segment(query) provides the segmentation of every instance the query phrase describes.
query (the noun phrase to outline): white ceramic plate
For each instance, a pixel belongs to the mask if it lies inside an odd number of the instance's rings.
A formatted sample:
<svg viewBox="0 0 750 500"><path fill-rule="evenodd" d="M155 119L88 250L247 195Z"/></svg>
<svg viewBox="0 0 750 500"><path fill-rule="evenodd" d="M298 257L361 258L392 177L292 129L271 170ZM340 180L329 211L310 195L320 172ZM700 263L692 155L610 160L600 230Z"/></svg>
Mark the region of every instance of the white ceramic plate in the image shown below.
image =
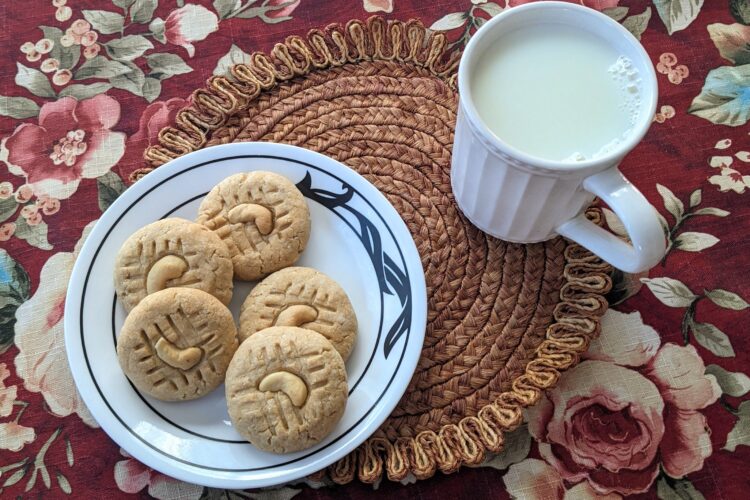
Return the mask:
<svg viewBox="0 0 750 500"><path fill-rule="evenodd" d="M236 143L209 148L186 155L150 173L119 197L100 219L86 241L73 270L65 307L65 340L71 370L82 397L98 423L123 449L150 467L181 480L219 488L243 488L268 486L300 478L326 467L356 448L379 427L396 405L408 385L420 355L426 322L426 288L419 256L409 231L396 211L376 188L349 167L317 153L286 145L263 143ZM269 170L292 179L307 199L312 221L311 237L298 265L317 268L341 284L351 299L359 321L358 339L347 364L350 392L345 414L331 434L321 444L304 451L281 456L262 452L243 440L231 425L226 408L223 386L199 400L176 403L161 402L137 392L120 370L116 355L116 340L126 314L116 299L112 277L116 252L135 230L160 218L175 216L193 219L205 194L229 174L257 170ZM236 283L231 309L235 315L253 284Z"/></svg>

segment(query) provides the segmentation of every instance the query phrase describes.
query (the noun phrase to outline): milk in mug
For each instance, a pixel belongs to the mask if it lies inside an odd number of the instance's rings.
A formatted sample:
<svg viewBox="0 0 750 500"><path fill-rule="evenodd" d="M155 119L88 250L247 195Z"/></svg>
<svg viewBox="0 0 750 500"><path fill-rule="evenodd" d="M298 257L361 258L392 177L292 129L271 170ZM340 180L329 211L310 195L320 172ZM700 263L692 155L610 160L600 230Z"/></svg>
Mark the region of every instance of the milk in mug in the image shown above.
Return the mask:
<svg viewBox="0 0 750 500"><path fill-rule="evenodd" d="M616 148L627 137L638 120L641 109L640 95L641 77L630 60L597 35L569 25L546 23L511 31L497 39L478 59L471 81L471 90L475 106L481 119L500 140L525 153L546 160L572 162L597 158Z"/></svg>
<svg viewBox="0 0 750 500"><path fill-rule="evenodd" d="M629 273L640 273L662 260L667 245L657 211L618 168L619 163L643 138L652 122L659 96L655 69L643 46L626 28L603 13L571 2L546 1L528 3L503 11L482 25L467 44L458 69L459 104L451 159L451 186L458 207L475 226L492 236L516 243L535 243L562 236L581 245L619 269ZM586 218L586 209L597 196L621 219L628 234L629 243Z"/></svg>

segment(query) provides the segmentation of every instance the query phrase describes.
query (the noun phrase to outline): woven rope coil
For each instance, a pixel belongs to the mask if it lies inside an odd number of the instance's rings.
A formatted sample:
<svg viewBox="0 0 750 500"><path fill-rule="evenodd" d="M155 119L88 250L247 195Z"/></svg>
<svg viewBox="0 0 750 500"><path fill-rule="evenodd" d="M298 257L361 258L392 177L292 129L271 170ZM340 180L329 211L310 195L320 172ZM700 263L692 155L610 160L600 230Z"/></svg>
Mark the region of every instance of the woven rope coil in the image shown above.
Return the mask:
<svg viewBox="0 0 750 500"><path fill-rule="evenodd" d="M521 425L522 409L537 402L542 392L556 384L561 371L573 366L598 332L607 304L604 296L610 288L609 268L583 248L559 238L541 244L515 245L490 238L470 224L456 207L450 186L450 161L456 110L455 76L460 53L448 49L444 35L427 31L418 21L398 22L377 17L312 31L305 37L291 36L267 54L255 53L249 64L233 66L230 77L215 77L192 95L192 104L177 114L174 126L161 130L158 143L144 153L149 166L134 173L132 181L172 159L205 146L238 141L268 141L290 143L323 153L351 166L381 190L400 213L412 233L420 254L428 287L428 324L421 359L405 396L383 426L355 452L328 468L328 475L339 484L355 479L373 483L385 474L390 480L401 480L411 473L422 480L439 470L450 474L462 465L480 463L488 452L499 452L503 446L503 433ZM593 210L588 215L599 223L600 212Z"/></svg>

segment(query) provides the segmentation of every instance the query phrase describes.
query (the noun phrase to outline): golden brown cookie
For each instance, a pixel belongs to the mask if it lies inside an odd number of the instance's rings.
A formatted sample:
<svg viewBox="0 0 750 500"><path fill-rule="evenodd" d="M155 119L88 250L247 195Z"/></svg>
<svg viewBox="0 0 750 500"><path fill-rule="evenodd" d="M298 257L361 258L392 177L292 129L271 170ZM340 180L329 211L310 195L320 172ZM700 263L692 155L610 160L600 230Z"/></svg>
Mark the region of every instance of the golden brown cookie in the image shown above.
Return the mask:
<svg viewBox="0 0 750 500"><path fill-rule="evenodd" d="M303 251L309 238L310 228L310 216L308 207L303 196L293 183L283 176L271 172L257 171L256 172L235 174L225 179L211 190L200 205L197 221L217 233L227 245L231 253L235 277L244 280L256 280L270 273L293 264Z"/></svg>
<svg viewBox="0 0 750 500"><path fill-rule="evenodd" d="M230 364L226 380L226 397L230 417L237 431L259 449L276 453L294 452L310 447L324 439L332 430L343 414L348 396L348 389L344 362L332 345L321 335L310 330L293 327L273 327L257 333L241 344Z"/></svg>
<svg viewBox="0 0 750 500"><path fill-rule="evenodd" d="M257 332L272 326L296 326L318 332L331 342L346 362L351 352L356 338L358 326L357 319L349 298L339 284L326 275L314 269L302 267L289 267L273 273L255 286L244 302L241 309L239 335L241 342Z"/></svg>
<svg viewBox="0 0 750 500"><path fill-rule="evenodd" d="M114 274L115 290L126 310L130 311L148 294L170 287L189 287L209 293L227 305L232 296L232 264L228 249L218 236L201 225L181 218L168 218L151 223L137 231L126 240L116 258Z"/></svg>
<svg viewBox="0 0 750 500"><path fill-rule="evenodd" d="M149 295L136 306L126 318L117 341L118 360L125 374L139 390L159 399L167 401L191 400L202 396L214 389L224 381L227 368L238 344L232 315L228 308L214 297L202 291L188 288L169 288Z"/></svg>

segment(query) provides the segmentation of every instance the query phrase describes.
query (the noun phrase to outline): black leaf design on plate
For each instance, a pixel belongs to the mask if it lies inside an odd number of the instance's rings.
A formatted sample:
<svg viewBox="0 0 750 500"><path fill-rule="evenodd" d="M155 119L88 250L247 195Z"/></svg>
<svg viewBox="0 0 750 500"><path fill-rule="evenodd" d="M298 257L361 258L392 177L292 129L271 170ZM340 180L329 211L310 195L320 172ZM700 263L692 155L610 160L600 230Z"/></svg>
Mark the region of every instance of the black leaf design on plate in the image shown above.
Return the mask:
<svg viewBox="0 0 750 500"><path fill-rule="evenodd" d="M385 338L383 350L386 359L399 339L411 328L412 312L411 290L407 273L403 270L383 251L381 237L376 225L356 209L349 205L355 190L350 186L342 182L343 193L336 193L318 188L312 188L313 181L309 170L305 176L296 186L304 196L319 203L336 213L336 209L344 209L350 213L356 218L359 228L350 225L355 233L362 243L372 262L377 278L380 292L384 295L396 295L402 305L402 311L391 326ZM339 213L338 215L348 224L350 223Z"/></svg>
<svg viewBox="0 0 750 500"><path fill-rule="evenodd" d="M386 270L386 276L389 283L399 299L402 305L402 311L399 316L391 327L384 341L384 355L387 358L391 350L404 333L408 331L411 325L412 314L411 299L411 290L409 284L408 278L404 272L393 262L389 256L384 254L384 258Z"/></svg>
<svg viewBox="0 0 750 500"><path fill-rule="evenodd" d="M354 194L354 190L349 186L342 183L342 187L345 191L339 194L324 190L312 187L312 178L309 170L305 176L296 186L305 197L312 199L332 210L337 207L345 205L350 201Z"/></svg>

